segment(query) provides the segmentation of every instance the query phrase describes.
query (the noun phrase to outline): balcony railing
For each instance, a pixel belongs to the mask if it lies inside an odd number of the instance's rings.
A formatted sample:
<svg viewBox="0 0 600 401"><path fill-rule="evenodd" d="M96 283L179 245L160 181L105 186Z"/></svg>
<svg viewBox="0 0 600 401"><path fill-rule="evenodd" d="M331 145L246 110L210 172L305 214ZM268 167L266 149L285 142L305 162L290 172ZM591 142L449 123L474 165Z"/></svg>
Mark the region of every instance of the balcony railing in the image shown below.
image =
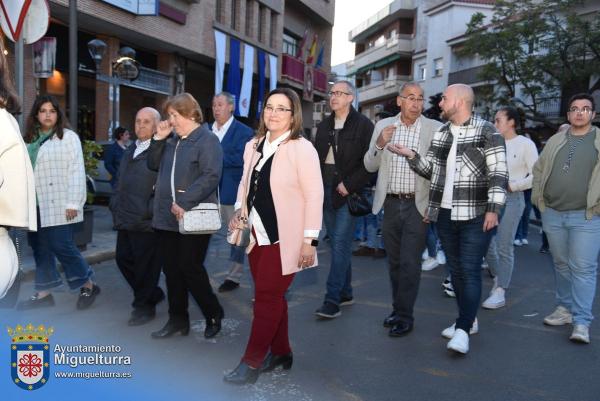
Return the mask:
<svg viewBox="0 0 600 401"><path fill-rule="evenodd" d="M397 96L401 85L412 80L412 76L397 76L381 81L377 81L365 86L358 87L359 101L361 104L367 102L373 101L385 98Z"/></svg>
<svg viewBox="0 0 600 401"><path fill-rule="evenodd" d="M468 84L466 85L482 82L480 74L485 66L479 66L448 73L448 85L459 83Z"/></svg>
<svg viewBox="0 0 600 401"><path fill-rule="evenodd" d="M347 68L354 72L368 67L379 62L385 63L385 60L394 56L398 57L403 54L408 58L411 56L413 49L413 35L396 35L395 37L389 38L383 43L378 46L375 46L359 54L357 54L352 62L347 63Z"/></svg>
<svg viewBox="0 0 600 401"><path fill-rule="evenodd" d="M349 40L351 41L358 35L377 24L380 21L396 12L400 10L411 10L415 9L415 0L396 0L386 6L378 12L362 22L357 26L349 32Z"/></svg>
<svg viewBox="0 0 600 401"><path fill-rule="evenodd" d="M282 77L297 83L304 85L305 83L305 78L304 74L305 70L305 65L304 61L288 54L282 54ZM313 89L320 92L325 93L327 90L327 73L319 68L313 68Z"/></svg>

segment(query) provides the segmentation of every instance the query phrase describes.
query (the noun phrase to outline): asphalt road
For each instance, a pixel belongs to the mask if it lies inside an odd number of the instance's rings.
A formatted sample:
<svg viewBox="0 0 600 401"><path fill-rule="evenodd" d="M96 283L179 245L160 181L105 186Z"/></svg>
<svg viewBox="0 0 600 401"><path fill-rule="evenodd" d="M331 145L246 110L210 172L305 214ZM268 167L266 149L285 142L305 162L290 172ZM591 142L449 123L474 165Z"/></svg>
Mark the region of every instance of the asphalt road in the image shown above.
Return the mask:
<svg viewBox="0 0 600 401"><path fill-rule="evenodd" d="M93 307L86 311L75 310L76 295L66 292L56 293L56 307L24 312L0 310L3 327L27 323L52 325L56 332L50 339L51 345L119 345L122 355L131 356L131 365L102 367L86 366L75 368L51 365L52 372L75 370L131 372L131 379L61 379L53 376L42 389L27 392L12 385L6 362L0 382L2 400L123 400L127 399L162 400L170 399L203 400L393 401L405 400L518 401L544 400L553 401L600 401L600 330L592 325L590 346L569 342L570 327L553 328L542 325L542 318L554 309L554 281L550 256L538 253L540 235L530 233L530 246L516 249L516 267L506 307L495 311L479 310L480 333L471 337L471 352L463 358L449 353L439 332L452 323L456 316L455 300L443 296L440 284L444 276L444 267L423 274L415 314L415 330L404 338L390 338L380 322L390 313L390 291L385 259L357 258L353 260L355 305L342 308L342 316L329 322L316 319L313 311L321 304L328 267L326 244L320 246L320 267L297 275L289 297L290 333L295 360L290 372L277 371L261 376L255 385L236 387L222 382L224 372L235 367L244 350L250 328L252 308L252 286L247 273L239 290L218 296L226 312L222 333L212 340L205 340L202 335L204 323L199 309L191 302L192 334L160 341L151 339L149 333L162 327L167 318L167 303L160 304L156 319L142 327L127 327L132 297L113 260L94 266L102 292ZM215 237L206 264L215 287L223 280L227 264L228 250L221 237ZM3 363L9 359L9 339L7 335L0 356ZM32 293L32 283L24 283L21 299ZM484 270L484 296L491 287L491 280Z"/></svg>

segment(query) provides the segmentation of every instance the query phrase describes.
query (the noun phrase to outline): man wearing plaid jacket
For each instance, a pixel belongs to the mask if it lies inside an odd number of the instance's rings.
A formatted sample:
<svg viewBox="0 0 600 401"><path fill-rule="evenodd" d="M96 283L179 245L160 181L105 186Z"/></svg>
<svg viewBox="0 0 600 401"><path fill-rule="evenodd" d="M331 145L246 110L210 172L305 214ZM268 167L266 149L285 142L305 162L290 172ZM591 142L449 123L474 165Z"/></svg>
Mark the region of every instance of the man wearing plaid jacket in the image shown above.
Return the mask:
<svg viewBox="0 0 600 401"><path fill-rule="evenodd" d="M476 317L481 295L481 263L494 230L498 223L498 216L505 202L508 177L504 139L492 124L472 115L474 93L468 85L456 84L446 88L439 105L442 110L442 117L448 120L435 134L428 152L423 156L406 147L398 147L398 153L407 157L412 168L419 174L430 179L430 194L426 217L429 221L436 222L442 246L445 251L460 314L455 323L442 332L442 336L450 339L446 348L465 355L469 349L469 335L478 332Z"/></svg>

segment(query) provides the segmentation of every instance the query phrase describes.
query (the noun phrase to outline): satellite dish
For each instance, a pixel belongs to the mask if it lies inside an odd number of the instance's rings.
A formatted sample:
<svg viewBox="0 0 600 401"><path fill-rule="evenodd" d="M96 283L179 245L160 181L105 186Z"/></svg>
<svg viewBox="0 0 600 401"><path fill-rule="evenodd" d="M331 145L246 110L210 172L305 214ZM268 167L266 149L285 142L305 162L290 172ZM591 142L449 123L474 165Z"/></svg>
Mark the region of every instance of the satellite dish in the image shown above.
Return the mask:
<svg viewBox="0 0 600 401"><path fill-rule="evenodd" d="M45 35L49 25L50 14L47 0L0 0L0 25L5 35L14 42L22 38L25 44L35 43Z"/></svg>

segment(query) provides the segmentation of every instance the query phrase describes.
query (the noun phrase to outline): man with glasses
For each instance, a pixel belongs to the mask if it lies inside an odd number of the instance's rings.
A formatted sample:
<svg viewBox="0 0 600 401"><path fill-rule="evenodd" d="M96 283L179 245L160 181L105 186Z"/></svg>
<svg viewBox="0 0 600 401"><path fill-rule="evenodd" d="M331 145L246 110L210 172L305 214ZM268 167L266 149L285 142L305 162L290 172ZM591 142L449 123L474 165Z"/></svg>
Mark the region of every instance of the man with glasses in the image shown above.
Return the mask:
<svg viewBox="0 0 600 401"><path fill-rule="evenodd" d="M600 245L600 130L591 124L595 116L595 103L593 97L582 92L570 98L567 116L570 126L568 130L557 133L549 139L533 170L532 202L542 211L543 229L547 236L555 267L556 299L557 307L553 313L545 317L544 324L558 326L573 323L573 328L570 338L573 342L590 343L589 327L593 318L592 309L596 286L596 278Z"/></svg>
<svg viewBox="0 0 600 401"><path fill-rule="evenodd" d="M373 213L377 214L383 207L384 211L382 232L389 265L389 272L392 289L393 310L391 315L384 320L383 325L390 328L389 335L395 337L406 335L412 330L414 321L413 310L418 291L421 273L421 255L425 246L427 225L423 220L429 197L429 180L417 175L410 167L406 158L398 153L398 145L417 150L420 154L426 154L434 134L442 124L422 116L424 99L421 87L415 83L406 83L402 87L397 98L397 103L401 110L400 115L380 120L375 127L368 152L364 156L364 163L367 170L374 173L379 170L373 204Z"/></svg>
<svg viewBox="0 0 600 401"><path fill-rule="evenodd" d="M324 220L331 247L331 266L327 281L326 293L323 305L315 312L317 316L331 319L341 315L340 306L353 304L353 295L351 283L351 249L355 224L355 217L351 215L347 203L347 197L355 193L360 193L371 177L363 165L363 156L368 148L373 126L370 120L352 107L355 91L354 85L347 81L338 81L331 87L329 102L332 113L318 125L315 141L315 146L319 156L324 186L324 204L323 208Z"/></svg>

